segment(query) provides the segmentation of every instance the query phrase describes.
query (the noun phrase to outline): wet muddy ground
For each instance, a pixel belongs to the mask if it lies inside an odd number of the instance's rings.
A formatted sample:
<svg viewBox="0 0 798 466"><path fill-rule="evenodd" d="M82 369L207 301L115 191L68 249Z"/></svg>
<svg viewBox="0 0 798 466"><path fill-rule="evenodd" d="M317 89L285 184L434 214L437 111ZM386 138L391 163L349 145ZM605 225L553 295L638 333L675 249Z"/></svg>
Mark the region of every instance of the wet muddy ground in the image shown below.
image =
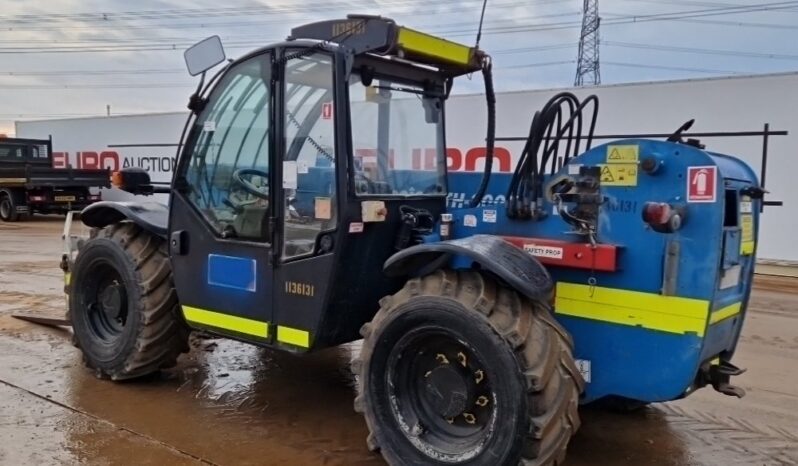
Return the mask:
<svg viewBox="0 0 798 466"><path fill-rule="evenodd" d="M301 357L266 350L226 340L194 337L190 354L183 356L177 368L148 380L117 384L97 379L82 366L79 352L70 344L70 332L27 323L10 317L13 312L37 312L60 315L65 309L61 271L57 267L60 258L62 217L37 217L32 221L0 225L0 465L42 464L217 464L378 465L381 459L367 451L365 422L352 409L354 382L349 366L356 344ZM621 415L590 409L582 410L583 426L571 444L567 465L798 465L798 285L789 281L763 280L756 290L735 363L750 370L734 380L749 392L741 401L705 389L684 400L652 406L638 413Z"/></svg>

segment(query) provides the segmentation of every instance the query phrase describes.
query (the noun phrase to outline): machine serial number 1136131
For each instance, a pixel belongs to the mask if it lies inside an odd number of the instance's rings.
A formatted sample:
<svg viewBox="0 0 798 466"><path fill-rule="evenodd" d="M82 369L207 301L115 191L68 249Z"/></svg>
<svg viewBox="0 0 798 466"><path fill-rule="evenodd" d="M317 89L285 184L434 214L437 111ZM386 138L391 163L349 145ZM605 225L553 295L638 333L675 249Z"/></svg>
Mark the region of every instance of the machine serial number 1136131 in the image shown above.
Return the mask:
<svg viewBox="0 0 798 466"><path fill-rule="evenodd" d="M314 285L305 283L286 281L285 284L285 292L288 294L293 294L302 296L313 297L315 292L315 288Z"/></svg>

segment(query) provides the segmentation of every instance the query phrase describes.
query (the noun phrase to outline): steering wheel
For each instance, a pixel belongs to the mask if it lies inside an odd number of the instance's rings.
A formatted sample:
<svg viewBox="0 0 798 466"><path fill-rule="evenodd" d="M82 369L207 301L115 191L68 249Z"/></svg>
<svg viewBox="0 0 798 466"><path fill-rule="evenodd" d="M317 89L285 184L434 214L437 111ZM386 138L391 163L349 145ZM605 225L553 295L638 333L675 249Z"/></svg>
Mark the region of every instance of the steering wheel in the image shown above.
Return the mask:
<svg viewBox="0 0 798 466"><path fill-rule="evenodd" d="M691 119L686 122L677 129L672 135L667 138L667 142L681 142L681 137L682 133L688 130L692 127L695 122L695 119Z"/></svg>
<svg viewBox="0 0 798 466"><path fill-rule="evenodd" d="M268 186L269 173L264 171L252 168L243 168L235 170L232 176L233 181L241 187L243 191L257 198L269 201ZM248 176L259 176L267 180L266 192L252 184L252 182L244 178Z"/></svg>

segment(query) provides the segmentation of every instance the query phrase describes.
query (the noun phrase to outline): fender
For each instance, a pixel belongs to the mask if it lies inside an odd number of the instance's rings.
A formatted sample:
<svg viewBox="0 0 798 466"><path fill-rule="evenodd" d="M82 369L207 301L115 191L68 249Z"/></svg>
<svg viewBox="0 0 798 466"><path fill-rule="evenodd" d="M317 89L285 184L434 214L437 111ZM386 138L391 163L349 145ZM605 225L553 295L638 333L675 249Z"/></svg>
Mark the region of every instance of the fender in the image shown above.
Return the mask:
<svg viewBox="0 0 798 466"><path fill-rule="evenodd" d="M130 220L143 229L166 240L168 228L168 209L166 205L154 202L127 202L101 201L90 205L81 211L81 220L85 225L96 228L101 228L125 220Z"/></svg>
<svg viewBox="0 0 798 466"><path fill-rule="evenodd" d="M389 276L423 275L445 265L455 256L465 257L497 276L513 288L532 300L549 300L553 287L553 282L547 270L537 259L499 237L490 235L475 235L470 237L440 242L419 244L403 250L390 257L384 264L384 272Z"/></svg>

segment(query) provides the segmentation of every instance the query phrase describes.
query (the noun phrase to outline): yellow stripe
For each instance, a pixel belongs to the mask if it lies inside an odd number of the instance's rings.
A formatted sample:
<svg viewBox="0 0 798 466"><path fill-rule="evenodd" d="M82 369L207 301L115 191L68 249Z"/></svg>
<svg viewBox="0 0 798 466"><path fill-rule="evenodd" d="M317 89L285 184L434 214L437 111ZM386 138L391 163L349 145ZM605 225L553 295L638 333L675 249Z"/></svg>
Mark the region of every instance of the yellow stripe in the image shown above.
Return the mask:
<svg viewBox="0 0 798 466"><path fill-rule="evenodd" d="M222 313L197 308L183 305L182 308L184 316L187 321L195 323L233 331L244 334L256 336L262 338L268 338L268 323Z"/></svg>
<svg viewBox="0 0 798 466"><path fill-rule="evenodd" d="M310 336L309 332L302 330L284 326L277 326L277 340L280 342L289 344L305 348L310 348Z"/></svg>
<svg viewBox="0 0 798 466"><path fill-rule="evenodd" d="M587 285L559 282L557 286L555 305L555 312L560 314L667 332L680 334L694 333L700 336L704 335L709 307L709 301L704 300L601 287L592 287Z"/></svg>
<svg viewBox="0 0 798 466"><path fill-rule="evenodd" d="M471 62L472 50L470 47L463 45L407 28L401 27L398 36L398 45L403 49L409 52L452 63L462 65L469 65Z"/></svg>
<svg viewBox="0 0 798 466"><path fill-rule="evenodd" d="M731 317L736 315L740 313L741 309L741 302L735 303L715 311L713 311L710 317L710 324L714 324Z"/></svg>
<svg viewBox="0 0 798 466"><path fill-rule="evenodd" d="M67 272L66 272L64 276L64 279L65 285L69 286L71 281L71 273Z"/></svg>
<svg viewBox="0 0 798 466"><path fill-rule="evenodd" d="M22 183L22 184L26 183L27 179L25 178L0 178L0 183Z"/></svg>

